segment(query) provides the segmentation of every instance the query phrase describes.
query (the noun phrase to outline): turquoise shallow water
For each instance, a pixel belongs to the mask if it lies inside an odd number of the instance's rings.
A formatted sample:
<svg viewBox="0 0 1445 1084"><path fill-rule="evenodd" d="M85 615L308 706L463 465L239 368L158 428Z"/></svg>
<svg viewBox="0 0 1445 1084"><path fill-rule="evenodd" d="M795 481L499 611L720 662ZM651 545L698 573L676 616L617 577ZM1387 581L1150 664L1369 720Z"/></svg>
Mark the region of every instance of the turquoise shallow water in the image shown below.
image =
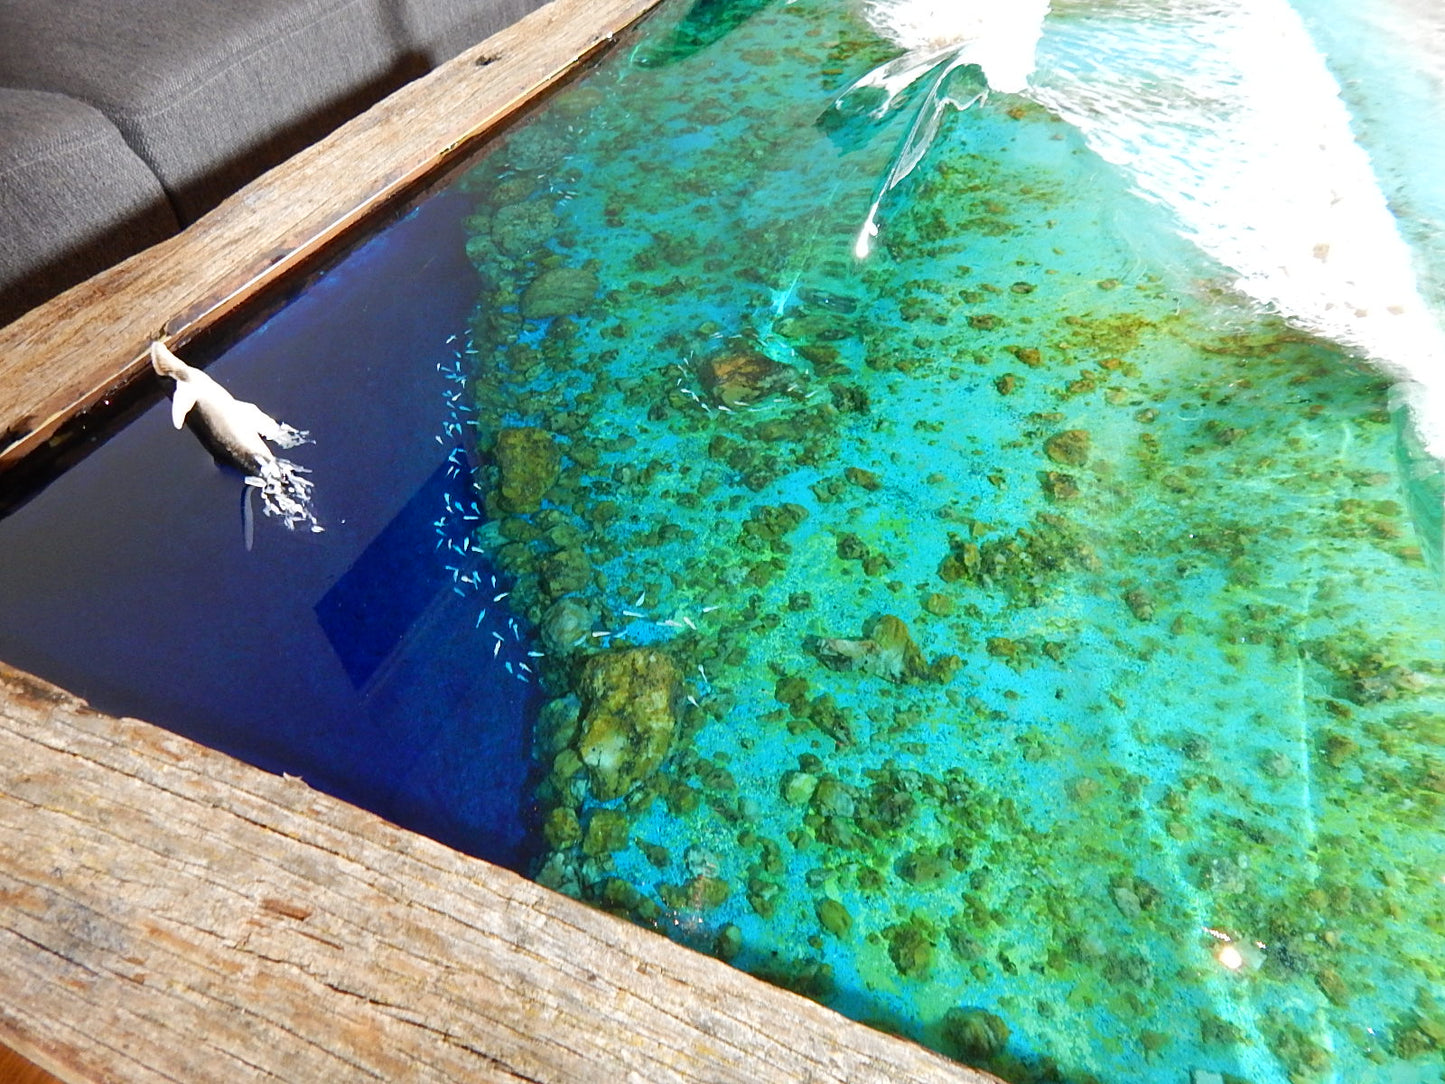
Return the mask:
<svg viewBox="0 0 1445 1084"><path fill-rule="evenodd" d="M857 261L853 240L909 120L829 109L845 85L896 52L841 4L797 2L664 8L640 43L563 92L461 180L476 201L467 252L485 282L469 331L478 444L487 460L488 554L517 581L510 601L547 647L534 669L550 697L536 736L548 845L536 878L872 1022L1019 1081L1437 1081L1445 1032L1445 865L1439 844L1445 789L1445 648L1438 625L1439 581L1426 568L1398 475L1387 379L1252 305L1069 127L1027 100L1001 95L945 118L929 157L885 204L874 254ZM955 73L960 98L977 72Z"/></svg>

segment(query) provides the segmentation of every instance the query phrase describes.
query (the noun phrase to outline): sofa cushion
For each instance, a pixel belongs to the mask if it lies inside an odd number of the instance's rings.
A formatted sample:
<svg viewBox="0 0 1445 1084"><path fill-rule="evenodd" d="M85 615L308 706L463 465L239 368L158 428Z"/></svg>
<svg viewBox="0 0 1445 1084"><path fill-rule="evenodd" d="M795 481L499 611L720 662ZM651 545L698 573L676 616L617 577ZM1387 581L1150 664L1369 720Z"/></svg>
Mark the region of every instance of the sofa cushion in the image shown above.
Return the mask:
<svg viewBox="0 0 1445 1084"><path fill-rule="evenodd" d="M397 22L401 45L434 67L506 27L542 5L546 0L382 0Z"/></svg>
<svg viewBox="0 0 1445 1084"><path fill-rule="evenodd" d="M0 0L0 84L63 92L86 101L103 111L160 179L183 222L190 221L256 175L318 138L420 70L399 70L393 22L375 0L54 0Z"/></svg>
<svg viewBox="0 0 1445 1084"><path fill-rule="evenodd" d="M176 231L178 224L159 182L143 162L131 151L115 127L96 109L57 93L0 88L0 326L62 290Z"/></svg>

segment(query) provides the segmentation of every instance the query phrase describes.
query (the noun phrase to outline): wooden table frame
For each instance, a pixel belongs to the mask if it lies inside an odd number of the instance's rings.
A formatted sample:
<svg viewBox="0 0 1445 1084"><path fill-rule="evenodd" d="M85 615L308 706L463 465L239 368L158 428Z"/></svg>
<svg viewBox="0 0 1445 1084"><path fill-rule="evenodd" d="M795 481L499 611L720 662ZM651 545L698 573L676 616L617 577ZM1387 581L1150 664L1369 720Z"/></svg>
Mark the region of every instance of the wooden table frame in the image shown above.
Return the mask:
<svg viewBox="0 0 1445 1084"><path fill-rule="evenodd" d="M701 1081L992 1082L918 1046L871 1030L653 934L387 823L376 816L147 724L98 714L73 695L0 662L0 1041L64 1081L387 1081ZM0 329L0 476L145 370L145 346L162 331L178 343L194 337L498 125L653 6L658 0L558 0L417 81L247 187L193 226Z"/></svg>

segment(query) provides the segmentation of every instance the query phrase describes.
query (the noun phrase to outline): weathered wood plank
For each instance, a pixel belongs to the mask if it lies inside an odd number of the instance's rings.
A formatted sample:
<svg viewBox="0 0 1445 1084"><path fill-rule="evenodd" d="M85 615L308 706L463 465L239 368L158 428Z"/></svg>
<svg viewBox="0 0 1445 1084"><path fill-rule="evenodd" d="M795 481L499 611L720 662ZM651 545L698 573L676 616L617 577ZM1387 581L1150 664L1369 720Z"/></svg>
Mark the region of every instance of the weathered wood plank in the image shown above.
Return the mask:
<svg viewBox="0 0 1445 1084"><path fill-rule="evenodd" d="M147 724L96 714L70 695L0 664L0 1041L67 1081L448 1081L946 1081L979 1084L994 1079L857 1024L645 931L410 833L283 777L272 776Z"/></svg>
<svg viewBox="0 0 1445 1084"><path fill-rule="evenodd" d="M318 143L262 176L180 234L79 285L0 330L0 472L16 463L76 414L101 402L110 392L145 369L144 349L162 330L180 342L198 333L276 276L322 248L386 200L449 160L467 143L492 128L564 76L577 62L657 4L658 0L553 0L521 21L403 88Z"/></svg>

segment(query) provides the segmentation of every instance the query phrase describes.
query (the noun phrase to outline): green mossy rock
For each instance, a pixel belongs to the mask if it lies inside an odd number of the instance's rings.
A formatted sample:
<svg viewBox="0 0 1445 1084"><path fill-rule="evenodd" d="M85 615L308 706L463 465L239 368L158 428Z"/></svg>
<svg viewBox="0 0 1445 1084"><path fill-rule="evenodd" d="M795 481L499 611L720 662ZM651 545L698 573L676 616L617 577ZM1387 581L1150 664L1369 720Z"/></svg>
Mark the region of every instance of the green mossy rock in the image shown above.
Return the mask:
<svg viewBox="0 0 1445 1084"><path fill-rule="evenodd" d="M597 616L581 602L575 599L565 598L553 603L545 613L540 628L541 641L551 654L563 654L579 646L579 642L587 639Z"/></svg>
<svg viewBox="0 0 1445 1084"><path fill-rule="evenodd" d="M556 214L543 203L528 201L501 206L496 212L491 223L491 238L501 252L514 257L525 257L534 253L555 233L558 223Z"/></svg>
<svg viewBox="0 0 1445 1084"><path fill-rule="evenodd" d="M981 1008L971 1007L961 1007L948 1010L943 1021L944 1038L959 1059L966 1061L991 1059L1001 1053L1010 1036L1010 1030L1001 1018Z"/></svg>
<svg viewBox="0 0 1445 1084"><path fill-rule="evenodd" d="M922 887L928 887L938 884L954 871L951 864L935 854L920 851L916 851L905 855L898 865L899 876L911 884Z"/></svg>
<svg viewBox="0 0 1445 1084"><path fill-rule="evenodd" d="M624 850L628 844L629 823L625 814L618 810L600 809L594 813L588 823L582 846L583 852L591 858Z"/></svg>
<svg viewBox="0 0 1445 1084"><path fill-rule="evenodd" d="M593 794L601 801L616 799L653 773L669 750L676 722L674 704L678 678L676 666L668 655L648 648L605 651L586 661L577 685L584 708L577 751L587 769Z"/></svg>
<svg viewBox="0 0 1445 1084"><path fill-rule="evenodd" d="M575 811L566 807L558 807L551 810L547 816L543 828L543 833L549 845L554 849L560 849L576 842L581 837L581 828Z"/></svg>
<svg viewBox="0 0 1445 1084"><path fill-rule="evenodd" d="M713 944L713 953L717 958L726 962L730 961L741 951L743 944L742 931L734 924L729 923L719 930Z"/></svg>
<svg viewBox="0 0 1445 1084"><path fill-rule="evenodd" d="M827 932L840 939L847 937L851 931L853 923L852 916L844 905L831 898L822 898L815 903L815 910L819 923Z"/></svg>
<svg viewBox="0 0 1445 1084"><path fill-rule="evenodd" d="M818 778L811 774L799 771L786 773L780 784L780 792L784 801L793 806L804 806L808 804L818 785Z"/></svg>
<svg viewBox="0 0 1445 1084"><path fill-rule="evenodd" d="M534 512L540 509L543 496L557 480L560 467L560 451L551 434L537 427L503 428L498 434L493 454L499 470L497 502L502 511L516 513Z"/></svg>
<svg viewBox="0 0 1445 1084"><path fill-rule="evenodd" d="M544 272L527 287L521 299L521 313L524 319L532 320L580 313L590 306L600 286L596 275L589 270L580 268L554 268Z"/></svg>
<svg viewBox="0 0 1445 1084"><path fill-rule="evenodd" d="M888 947L888 954L899 974L904 977L920 978L926 975L933 962L934 954L934 943L929 925L915 916L912 920L888 927L884 931Z"/></svg>
<svg viewBox="0 0 1445 1084"><path fill-rule="evenodd" d="M591 582L592 566L585 552L579 548L566 548L544 557L539 565L540 585L547 597L555 598L575 592L580 592Z"/></svg>
<svg viewBox="0 0 1445 1084"><path fill-rule="evenodd" d="M659 885L659 894L666 905L676 911L706 911L713 910L725 903L731 893L730 884L721 878L705 875L698 875L681 885L669 884Z"/></svg>

